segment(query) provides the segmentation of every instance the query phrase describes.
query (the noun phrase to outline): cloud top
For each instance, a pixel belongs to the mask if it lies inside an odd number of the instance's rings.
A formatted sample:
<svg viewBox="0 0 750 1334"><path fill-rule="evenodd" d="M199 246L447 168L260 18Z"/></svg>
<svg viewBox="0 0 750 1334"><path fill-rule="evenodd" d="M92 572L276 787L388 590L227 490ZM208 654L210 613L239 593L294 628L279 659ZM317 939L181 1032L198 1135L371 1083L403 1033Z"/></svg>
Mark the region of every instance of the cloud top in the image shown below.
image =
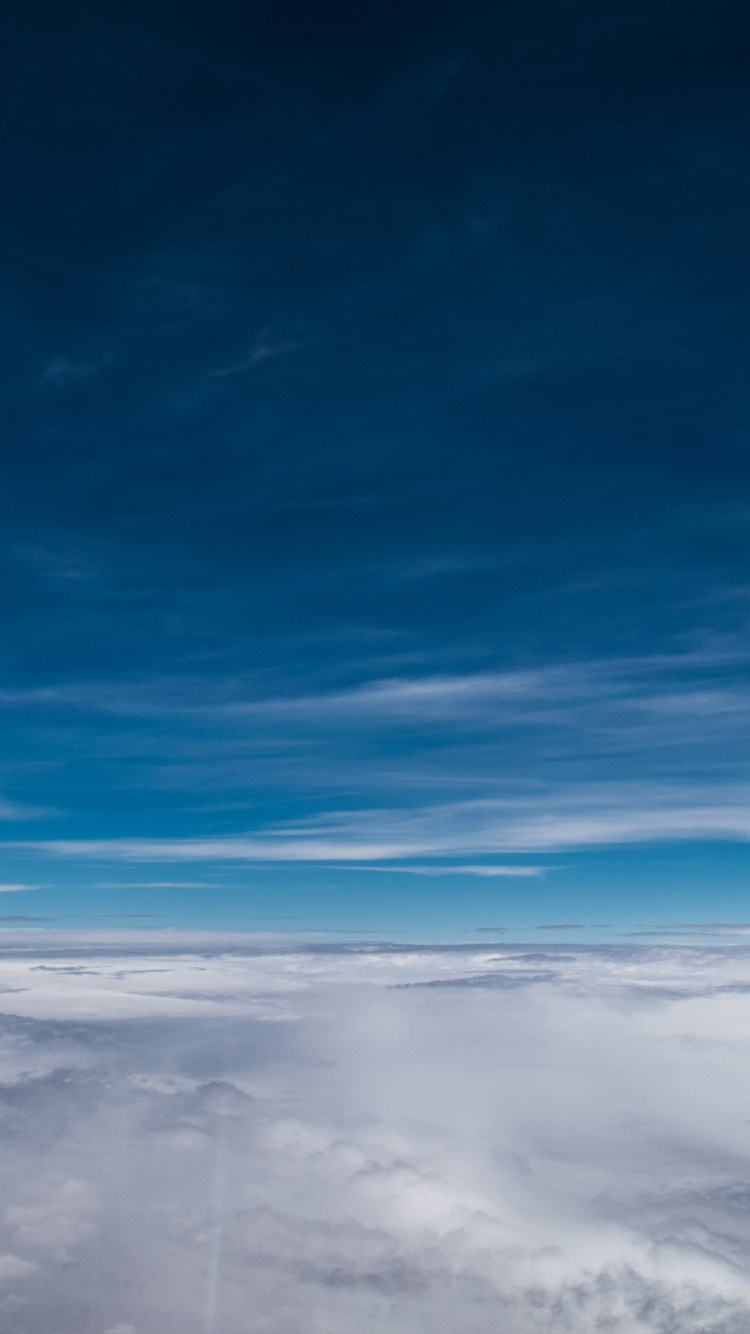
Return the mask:
<svg viewBox="0 0 750 1334"><path fill-rule="evenodd" d="M0 1058L3 1213L0 1217L0 1301L9 1329L78 1331L84 1319L103 1334L170 1334L211 1329L243 1334L249 1309L271 1334L323 1325L337 1334L387 1321L419 1334L472 1330L492 1334L501 1319L514 1333L741 1334L750 1318L750 1288L745 1261L748 1238L747 1052L750 952L745 946L484 947L287 946L211 937L80 935L52 931L4 949Z"/></svg>

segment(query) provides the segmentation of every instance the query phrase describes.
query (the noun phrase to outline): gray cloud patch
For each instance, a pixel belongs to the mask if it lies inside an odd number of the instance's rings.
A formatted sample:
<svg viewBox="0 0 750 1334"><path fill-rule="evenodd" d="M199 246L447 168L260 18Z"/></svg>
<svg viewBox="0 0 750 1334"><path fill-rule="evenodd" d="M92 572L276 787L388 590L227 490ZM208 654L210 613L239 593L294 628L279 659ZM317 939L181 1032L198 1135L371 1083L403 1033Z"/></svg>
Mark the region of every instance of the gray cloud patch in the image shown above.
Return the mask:
<svg viewBox="0 0 750 1334"><path fill-rule="evenodd" d="M553 982L559 975L553 971L527 971L516 973L504 972L475 974L451 978L443 978L417 982L394 984L394 989L434 988L481 989L492 989L499 990L515 988L537 982Z"/></svg>

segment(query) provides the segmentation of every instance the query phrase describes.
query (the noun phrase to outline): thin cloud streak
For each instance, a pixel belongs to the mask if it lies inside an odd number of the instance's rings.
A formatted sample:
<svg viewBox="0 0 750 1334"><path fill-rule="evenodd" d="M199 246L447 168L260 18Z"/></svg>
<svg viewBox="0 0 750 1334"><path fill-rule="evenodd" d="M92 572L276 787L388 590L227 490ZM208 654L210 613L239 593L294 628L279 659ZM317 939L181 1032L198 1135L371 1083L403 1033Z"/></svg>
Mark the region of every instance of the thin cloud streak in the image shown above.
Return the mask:
<svg viewBox="0 0 750 1334"><path fill-rule="evenodd" d="M99 889L159 889L163 888L182 889L214 889L223 887L219 882L191 881L140 881L128 880L126 881L102 881L95 884L94 888Z"/></svg>
<svg viewBox="0 0 750 1334"><path fill-rule="evenodd" d="M59 816L60 812L51 808L24 804L10 801L0 797L0 821L9 822L15 822L31 820L39 820L51 817Z"/></svg>
<svg viewBox="0 0 750 1334"><path fill-rule="evenodd" d="M334 715L384 716L422 715L450 717L490 707L516 707L522 702L539 704L618 702L628 707L669 714L687 712L706 715L750 712L750 696L742 672L750 660L748 654L728 650L723 653L662 654L553 663L531 670L382 678L366 681L346 690L288 695L257 693L259 687L236 678L203 680L172 676L129 682L106 683L94 680L70 684L0 690L0 709L61 705L122 716L162 717L195 715L207 718L311 718ZM725 673L737 673L737 681L726 683ZM677 688L684 678L685 690Z"/></svg>
<svg viewBox="0 0 750 1334"><path fill-rule="evenodd" d="M392 874L409 874L427 876L466 875L491 878L496 877L538 877L544 875L549 868L538 866L475 866L405 866L391 867L347 865L341 868L333 866L327 869L337 869L374 871Z"/></svg>
<svg viewBox="0 0 750 1334"><path fill-rule="evenodd" d="M649 842L711 840L750 841L750 806L745 788L731 790L732 801L714 805L707 802L705 793L669 790L661 791L633 785L607 794L584 792L540 797L535 803L487 800L395 811L383 810L337 813L294 825L276 826L243 836L175 839L137 838L7 842L6 847L57 857L127 862L245 861L256 862L349 862L388 861L438 855L521 853Z"/></svg>
<svg viewBox="0 0 750 1334"><path fill-rule="evenodd" d="M260 341L238 362L225 367L216 369L208 373L214 378L222 378L239 374L251 369L262 362L280 357L298 349L303 346L300 342L283 342L275 343L264 341Z"/></svg>

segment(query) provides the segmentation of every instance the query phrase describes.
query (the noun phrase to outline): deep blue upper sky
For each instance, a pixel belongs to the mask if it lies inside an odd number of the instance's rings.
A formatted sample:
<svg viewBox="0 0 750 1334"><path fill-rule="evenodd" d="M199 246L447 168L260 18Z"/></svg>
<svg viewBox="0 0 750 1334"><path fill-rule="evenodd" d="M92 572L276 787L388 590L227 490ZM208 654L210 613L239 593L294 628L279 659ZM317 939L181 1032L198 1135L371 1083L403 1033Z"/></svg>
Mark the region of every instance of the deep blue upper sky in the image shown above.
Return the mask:
<svg viewBox="0 0 750 1334"><path fill-rule="evenodd" d="M4 436L1 504L4 881L65 887L7 899L11 913L115 912L156 905L178 922L201 910L245 923L249 903L309 925L362 926L375 898L399 893L424 925L439 893L446 931L473 925L475 883L530 922L529 894L559 893L553 908L628 916L637 880L654 912L741 912L747 884L748 574L749 11L738 3L649 0L493 3L114 3L11 3L3 21ZM547 876L482 877L315 870L348 859L364 864L556 866ZM233 852L205 841L230 835L251 840ZM223 908L202 883L226 885L233 907ZM162 882L196 885L163 902ZM294 896L302 875L309 892L301 917ZM683 906L679 893L692 875L698 897ZM255 858L287 868L252 875Z"/></svg>

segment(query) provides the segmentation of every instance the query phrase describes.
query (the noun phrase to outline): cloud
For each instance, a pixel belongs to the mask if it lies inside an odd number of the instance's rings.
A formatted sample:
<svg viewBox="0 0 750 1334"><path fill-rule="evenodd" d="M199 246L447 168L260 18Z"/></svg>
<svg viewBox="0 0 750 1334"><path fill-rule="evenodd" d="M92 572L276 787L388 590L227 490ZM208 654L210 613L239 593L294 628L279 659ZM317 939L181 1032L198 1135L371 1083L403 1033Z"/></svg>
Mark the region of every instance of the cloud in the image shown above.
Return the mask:
<svg viewBox="0 0 750 1334"><path fill-rule="evenodd" d="M634 731L638 747L666 734L675 740L690 721L691 732L701 735L725 715L729 726L742 726L743 717L750 718L750 696L746 680L748 654L728 651L601 659L554 663L522 671L449 673L366 679L346 689L304 693L280 690L264 678L158 676L111 682L95 680L34 687L6 688L0 692L0 705L13 709L22 703L73 706L87 711L145 717L199 717L208 720L266 720L275 724L319 720L327 726L387 724L389 718L451 724L484 719L499 726L586 728L606 723L606 731L591 741L626 740L626 730ZM47 551L39 541L16 547L16 554L44 569L69 578L99 572L102 554L67 537L61 550Z"/></svg>
<svg viewBox="0 0 750 1334"><path fill-rule="evenodd" d="M102 881L97 883L96 888L101 889L161 888L188 889L197 888L204 889L221 888L217 882L202 881L168 880L150 881L128 880L126 881Z"/></svg>
<svg viewBox="0 0 750 1334"><path fill-rule="evenodd" d="M14 914L8 915L0 916L0 922L4 923L8 923L12 922L16 923L43 922L48 921L51 919L44 917L26 915Z"/></svg>
<svg viewBox="0 0 750 1334"><path fill-rule="evenodd" d="M570 786L563 791L533 798L492 798L407 809L334 812L302 822L269 826L256 833L232 837L170 839L138 838L7 842L5 846L57 858L142 863L227 862L342 862L393 861L419 857L551 852L574 848L663 841L750 840L750 807L747 786L712 790L614 783L593 788ZM512 868L512 874L540 874L540 868ZM498 874L497 870L472 868L471 874Z"/></svg>
<svg viewBox="0 0 750 1334"><path fill-rule="evenodd" d="M264 339L257 342L240 361L210 372L211 377L220 378L240 374L267 360L278 358L298 349L303 345L298 342L274 342Z"/></svg>
<svg viewBox="0 0 750 1334"><path fill-rule="evenodd" d="M73 1179L58 1182L54 1179L40 1183L41 1200L33 1203L7 1206L3 1214L3 1221L13 1234L17 1246L41 1254L48 1253L58 1260L69 1261L71 1254L96 1235L97 1229L90 1217L95 1208L94 1191L89 1182Z"/></svg>
<svg viewBox="0 0 750 1334"><path fill-rule="evenodd" d="M0 1306L23 1312L24 1328L74 1333L84 1325L103 1334L181 1334L186 1328L244 1334L248 1313L269 1334L323 1327L335 1334L387 1324L418 1334L459 1331L560 1334L744 1334L750 1320L747 1109L750 948L733 946L614 946L542 952L515 947L279 946L253 938L166 932L93 934L50 931L3 949L4 976L40 988L4 997L0 1021L0 1189Z"/></svg>
<svg viewBox="0 0 750 1334"><path fill-rule="evenodd" d="M354 870L358 869L397 874L410 874L426 876L467 875L489 878L498 877L537 877L543 875L548 868L537 866L505 865L488 866L480 865L434 866L408 866L386 867L367 865L360 867L347 865L343 869Z"/></svg>
<svg viewBox="0 0 750 1334"><path fill-rule="evenodd" d="M530 861L546 851L665 840L748 839L750 824L745 758L750 738L747 656L716 653L650 656L564 663L526 671L377 676L378 652L361 669L367 678L345 689L312 690L304 668L300 677L181 675L157 672L130 680L61 681L0 691L0 705L43 740L58 775L81 763L124 790L152 792L156 814L181 807L185 829L216 829L215 814L234 841L173 848L174 860L461 860L466 864L528 852ZM249 792L285 793L284 808L319 812L315 823L248 829ZM117 860L169 860L163 841L112 845L101 854ZM7 803L0 811L8 821L54 813ZM79 568L74 543L60 568ZM87 832L80 807L70 833ZM32 777L42 788L51 779Z"/></svg>
<svg viewBox="0 0 750 1334"><path fill-rule="evenodd" d="M537 930L554 931L563 931L583 928L583 924L579 923L562 923L560 924L551 924L539 926Z"/></svg>
<svg viewBox="0 0 750 1334"><path fill-rule="evenodd" d="M68 357L59 355L54 357L49 361L41 375L41 383L51 385L57 388L64 388L73 385L83 385L87 383L111 361L109 357L93 361L76 361Z"/></svg>
<svg viewBox="0 0 750 1334"><path fill-rule="evenodd" d="M10 1280L27 1276L38 1271L39 1267L35 1262L21 1259L13 1254L0 1255L0 1283L4 1283Z"/></svg>
<svg viewBox="0 0 750 1334"><path fill-rule="evenodd" d="M506 990L535 983L555 981L559 974L552 971L530 971L522 973L486 973L424 981L394 984L394 988L466 988L486 990Z"/></svg>
<svg viewBox="0 0 750 1334"><path fill-rule="evenodd" d="M60 814L52 808L23 804L10 801L0 797L0 821L14 822L41 819Z"/></svg>
<svg viewBox="0 0 750 1334"><path fill-rule="evenodd" d="M636 937L683 936L683 937L713 935L737 935L741 936L750 933L750 923L732 923L709 922L705 923L687 923L665 924L627 933L631 936Z"/></svg>

